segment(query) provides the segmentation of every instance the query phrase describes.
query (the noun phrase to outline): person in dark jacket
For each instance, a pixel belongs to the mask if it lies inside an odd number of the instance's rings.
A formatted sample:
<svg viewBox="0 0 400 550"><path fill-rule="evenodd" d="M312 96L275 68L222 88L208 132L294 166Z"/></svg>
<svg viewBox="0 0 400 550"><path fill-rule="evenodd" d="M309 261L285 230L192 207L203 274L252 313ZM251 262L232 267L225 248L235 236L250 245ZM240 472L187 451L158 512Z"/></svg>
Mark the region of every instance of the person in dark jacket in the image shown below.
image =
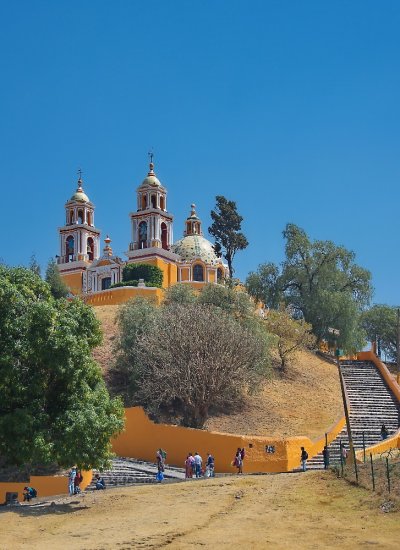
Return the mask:
<svg viewBox="0 0 400 550"><path fill-rule="evenodd" d="M325 445L322 453L323 455L324 469L327 469L329 466L330 457L329 454L329 450L327 446Z"/></svg>
<svg viewBox="0 0 400 550"><path fill-rule="evenodd" d="M307 468L308 453L307 452L304 447L301 447L301 457L302 471L305 472Z"/></svg>

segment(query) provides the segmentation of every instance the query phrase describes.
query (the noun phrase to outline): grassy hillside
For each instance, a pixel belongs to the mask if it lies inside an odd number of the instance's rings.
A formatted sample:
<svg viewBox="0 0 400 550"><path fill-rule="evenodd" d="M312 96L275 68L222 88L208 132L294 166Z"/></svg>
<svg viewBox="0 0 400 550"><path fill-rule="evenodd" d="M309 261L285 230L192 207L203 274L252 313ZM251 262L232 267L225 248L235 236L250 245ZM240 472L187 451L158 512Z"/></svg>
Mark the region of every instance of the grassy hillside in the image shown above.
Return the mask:
<svg viewBox="0 0 400 550"><path fill-rule="evenodd" d="M260 393L250 398L244 410L232 415L222 415L210 418L207 423L207 429L242 434L281 436L305 435L312 438L323 434L326 430L338 417L342 410L340 386L336 367L308 352L299 352L297 364L289 369L285 378L276 377L269 381ZM104 335L103 345L94 352L106 375L114 356L112 348L117 328L114 320L119 306L101 306L94 309L102 324Z"/></svg>

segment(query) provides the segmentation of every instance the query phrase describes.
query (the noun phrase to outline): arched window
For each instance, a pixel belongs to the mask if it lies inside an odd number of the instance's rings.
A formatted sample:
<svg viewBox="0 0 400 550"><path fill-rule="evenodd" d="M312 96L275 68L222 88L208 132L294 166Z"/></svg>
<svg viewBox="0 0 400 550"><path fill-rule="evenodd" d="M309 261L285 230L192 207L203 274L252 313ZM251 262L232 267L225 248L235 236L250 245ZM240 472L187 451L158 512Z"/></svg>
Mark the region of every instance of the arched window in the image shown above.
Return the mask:
<svg viewBox="0 0 400 550"><path fill-rule="evenodd" d="M222 281L224 277L224 272L222 268L220 266L217 270L217 277L218 281Z"/></svg>
<svg viewBox="0 0 400 550"><path fill-rule="evenodd" d="M161 240L163 250L168 248L168 238L167 225L163 222L161 225Z"/></svg>
<svg viewBox="0 0 400 550"><path fill-rule="evenodd" d="M87 214L87 221L88 225L92 226L92 213L88 211Z"/></svg>
<svg viewBox="0 0 400 550"><path fill-rule="evenodd" d="M160 208L161 210L165 210L165 200L164 196L160 196Z"/></svg>
<svg viewBox="0 0 400 550"><path fill-rule="evenodd" d="M73 210L70 210L69 213L69 224L73 224L73 218L74 214Z"/></svg>
<svg viewBox="0 0 400 550"><path fill-rule="evenodd" d="M83 224L83 212L82 210L78 210L78 222L79 224Z"/></svg>
<svg viewBox="0 0 400 550"><path fill-rule="evenodd" d="M147 224L145 221L141 221L139 225L139 249L146 248L147 248Z"/></svg>
<svg viewBox="0 0 400 550"><path fill-rule="evenodd" d="M204 280L204 267L200 264L195 264L193 267L193 279L194 281L203 282Z"/></svg>
<svg viewBox="0 0 400 550"><path fill-rule="evenodd" d="M101 288L102 290L106 290L110 288L111 284L111 277L105 277L104 279L103 277L101 284Z"/></svg>
<svg viewBox="0 0 400 550"><path fill-rule="evenodd" d="M87 251L88 259L91 261L93 261L94 257L94 242L92 237L89 237L87 240Z"/></svg>
<svg viewBox="0 0 400 550"><path fill-rule="evenodd" d="M147 198L146 194L144 194L141 196L142 210L145 209L146 209L147 203Z"/></svg>
<svg viewBox="0 0 400 550"><path fill-rule="evenodd" d="M67 237L66 242L66 262L74 261L74 237L71 235Z"/></svg>
<svg viewBox="0 0 400 550"><path fill-rule="evenodd" d="M155 208L153 209L157 208L156 201L156 197L155 195L151 195L151 202L152 208Z"/></svg>

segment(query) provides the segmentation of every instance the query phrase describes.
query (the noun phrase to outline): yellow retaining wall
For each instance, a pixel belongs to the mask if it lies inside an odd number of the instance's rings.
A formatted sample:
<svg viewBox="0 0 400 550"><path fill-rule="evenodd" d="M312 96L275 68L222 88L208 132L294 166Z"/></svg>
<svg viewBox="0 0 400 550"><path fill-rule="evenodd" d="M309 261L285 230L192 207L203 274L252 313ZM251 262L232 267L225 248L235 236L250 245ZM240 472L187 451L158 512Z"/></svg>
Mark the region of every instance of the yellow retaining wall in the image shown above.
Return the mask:
<svg viewBox="0 0 400 550"><path fill-rule="evenodd" d="M88 304L92 306L117 305L124 303L133 298L140 297L151 298L158 304L160 304L164 295L162 288L148 287L118 287L96 293L86 295L82 295L81 298Z"/></svg>
<svg viewBox="0 0 400 550"><path fill-rule="evenodd" d="M373 457L391 449L400 448L400 431L397 431L394 435L370 447L366 448L366 457L368 460L371 453ZM363 450L356 451L356 456L357 462L363 462Z"/></svg>
<svg viewBox="0 0 400 550"><path fill-rule="evenodd" d="M231 465L238 447L246 449L244 468L246 472L289 472L300 465L300 447L304 446L308 452L310 457L321 451L325 443L325 437L313 442L307 437L296 437L282 438L236 435L195 429L172 425L157 424L149 419L142 407L134 407L125 409L126 422L124 431L112 441L114 451L118 456L127 457L133 457L154 462L157 449L161 447L167 451L167 462L172 465L183 467L184 461L188 453L198 451L205 459L208 451L212 453L216 459L216 472L236 472L237 470ZM343 417L329 430L328 441L333 440L343 427L345 421ZM275 453L266 453L266 446L275 446Z"/></svg>
<svg viewBox="0 0 400 550"><path fill-rule="evenodd" d="M26 485L35 488L38 492L38 497L59 495L68 493L68 478L64 476L31 476L29 482L0 482L0 503L5 502L7 492L18 492L18 497L19 501L23 501L23 490ZM82 491L92 482L92 470L87 471L82 471L83 480L80 486Z"/></svg>

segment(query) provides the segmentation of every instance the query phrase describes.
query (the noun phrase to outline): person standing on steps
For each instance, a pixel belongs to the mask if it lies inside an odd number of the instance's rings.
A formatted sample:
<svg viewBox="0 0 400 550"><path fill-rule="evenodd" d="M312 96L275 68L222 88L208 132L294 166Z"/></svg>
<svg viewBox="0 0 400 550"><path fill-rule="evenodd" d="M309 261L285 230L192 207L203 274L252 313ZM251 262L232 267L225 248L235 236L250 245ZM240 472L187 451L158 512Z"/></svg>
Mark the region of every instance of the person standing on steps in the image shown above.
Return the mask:
<svg viewBox="0 0 400 550"><path fill-rule="evenodd" d="M381 438L382 440L386 440L388 437L389 433L385 425L386 424L382 424L381 431Z"/></svg>
<svg viewBox="0 0 400 550"><path fill-rule="evenodd" d="M329 450L327 446L325 445L322 453L323 455L324 468L325 470L328 469L330 461Z"/></svg>
<svg viewBox="0 0 400 550"><path fill-rule="evenodd" d="M348 459L348 452L345 446L345 444L343 444L342 447L342 455L343 465L346 465L347 457Z"/></svg>
<svg viewBox="0 0 400 550"><path fill-rule="evenodd" d="M301 447L301 457L302 471L305 472L307 468L308 453L307 452L304 447Z"/></svg>

